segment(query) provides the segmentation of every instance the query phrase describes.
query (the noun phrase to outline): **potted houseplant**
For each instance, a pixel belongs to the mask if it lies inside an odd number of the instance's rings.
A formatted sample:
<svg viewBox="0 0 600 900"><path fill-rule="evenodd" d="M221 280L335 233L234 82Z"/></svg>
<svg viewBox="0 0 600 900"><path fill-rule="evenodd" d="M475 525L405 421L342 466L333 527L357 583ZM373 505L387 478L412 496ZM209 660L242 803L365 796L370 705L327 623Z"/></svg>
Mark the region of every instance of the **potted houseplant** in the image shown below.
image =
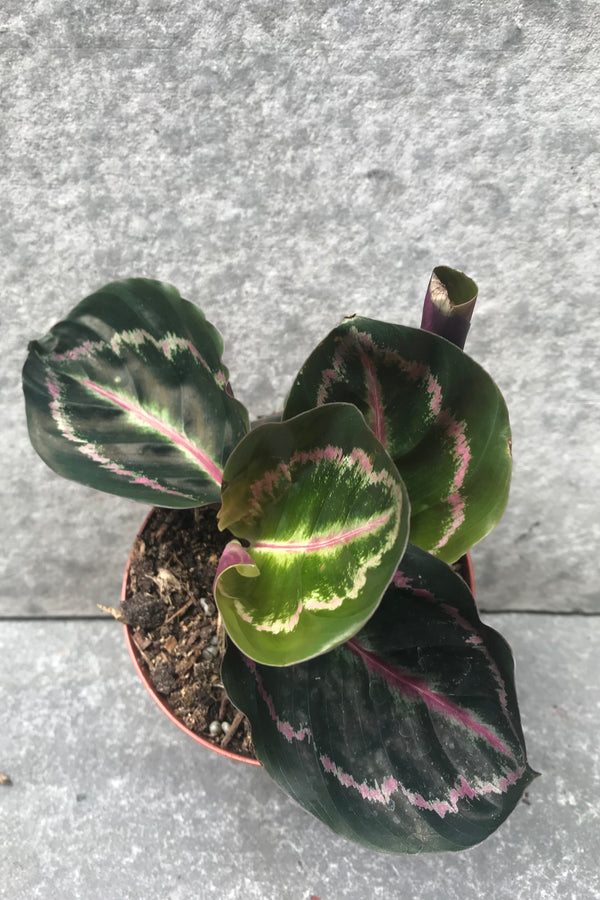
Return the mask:
<svg viewBox="0 0 600 900"><path fill-rule="evenodd" d="M42 339L31 343L23 374L29 430L34 448L56 472L94 487L154 505L178 508L218 506L218 529L232 532L215 569L214 598L229 639L222 667L223 683L233 703L249 717L257 756L271 776L295 799L339 833L374 848L396 852L459 850L481 841L506 818L535 774L527 764L514 686L512 657L504 639L480 621L471 592L451 565L492 528L505 508L511 471L510 429L505 404L493 380L461 350L478 289L464 274L442 266L434 271L426 296L421 330L355 317L347 318L317 346L297 375L280 420L250 430L247 412L233 395L221 356L222 340L200 311L169 285L140 278L115 282L86 298Z"/></svg>

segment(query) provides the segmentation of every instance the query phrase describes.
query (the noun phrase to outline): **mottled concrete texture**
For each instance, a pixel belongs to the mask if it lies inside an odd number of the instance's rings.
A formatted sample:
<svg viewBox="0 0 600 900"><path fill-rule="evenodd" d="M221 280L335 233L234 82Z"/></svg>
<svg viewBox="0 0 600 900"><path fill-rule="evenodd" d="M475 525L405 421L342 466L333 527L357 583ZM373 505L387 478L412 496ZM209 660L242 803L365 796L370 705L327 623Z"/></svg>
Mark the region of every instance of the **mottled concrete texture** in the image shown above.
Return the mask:
<svg viewBox="0 0 600 900"><path fill-rule="evenodd" d="M519 614L490 615L489 622L508 637L518 661L518 684L523 722L531 764L542 773L507 822L483 844L463 854L399 857L368 851L335 836L286 797L261 770L223 760L197 746L159 714L140 684L126 655L119 626L112 623L80 622L4 623L0 632L0 682L3 686L0 770L11 776L14 786L0 789L0 847L2 851L1 900L165 900L311 900L496 900L598 900L600 840L599 688L600 620Z"/></svg>
<svg viewBox="0 0 600 900"><path fill-rule="evenodd" d="M480 603L488 609L600 610L597 571L599 472L597 328L600 95L598 86L600 7L595 0L483 3L306 0L297 3L122 0L95 4L45 0L3 0L0 16L0 149L1 159L0 275L3 508L1 614L93 614L96 603L117 597L123 561L145 510L65 483L47 471L28 446L18 380L27 345L89 291L116 277L140 273L170 281L199 303L226 337L226 357L236 392L255 415L279 408L296 370L314 344L345 314L354 312L416 324L431 268L440 262L464 269L479 282L481 299L467 348L495 376L507 399L514 427L515 475L509 508L501 525L475 552Z"/></svg>
<svg viewBox="0 0 600 900"><path fill-rule="evenodd" d="M76 3L57 0L2 0L0 7L0 284L2 513L0 528L0 768L14 783L0 789L0 900L239 900L600 900L599 616L526 614L525 610L600 612L597 564L600 498L598 332L600 149L600 5L594 0L461 0L302 0L288 4L269 0L128 0ZM428 277L437 263L464 269L481 287L467 350L498 380L513 422L515 469L509 509L499 527L473 552L480 605L487 610L517 610L487 617L514 645L522 715L531 764L542 773L508 822L484 844L465 854L406 858L368 852L337 838L297 807L259 770L234 764L199 749L159 714L136 678L114 622L72 621L118 599L124 559L147 510L62 480L45 468L28 444L19 382L26 347L87 293L118 276L145 275L173 282L223 332L233 388L254 416L278 409L306 354L343 315L355 312L418 326Z"/></svg>

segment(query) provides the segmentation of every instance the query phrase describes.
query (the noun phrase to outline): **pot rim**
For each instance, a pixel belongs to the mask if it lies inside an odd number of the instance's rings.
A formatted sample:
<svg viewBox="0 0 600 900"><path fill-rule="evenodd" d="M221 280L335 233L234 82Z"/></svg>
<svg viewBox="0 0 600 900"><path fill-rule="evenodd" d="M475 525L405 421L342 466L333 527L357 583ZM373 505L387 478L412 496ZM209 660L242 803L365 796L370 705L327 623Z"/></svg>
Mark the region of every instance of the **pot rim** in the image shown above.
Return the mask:
<svg viewBox="0 0 600 900"><path fill-rule="evenodd" d="M263 766L259 759L247 757L224 748L193 732L179 719L172 712L153 686L149 676L148 669L139 652L133 640L132 631L128 625L124 624L123 628L126 646L135 669L146 690L155 703L168 719L195 742L220 755L248 765ZM139 539L155 509L154 506L148 513L141 526L128 556L124 573L121 592L121 603L125 600L128 584L133 547ZM471 557L469 553L460 558L465 568L464 579L471 592L475 597L475 586L474 571Z"/></svg>
<svg viewBox="0 0 600 900"><path fill-rule="evenodd" d="M256 766L263 766L258 759L245 756L217 745L205 738L191 731L181 720L176 717L155 689L150 679L148 669L139 652L133 640L132 631L128 625L124 624L123 629L126 646L134 667L146 690L155 703L168 719L195 742L220 755L238 762ZM121 603L125 599L127 591L133 546L128 556L123 578L121 592ZM137 534L134 544L138 541L154 511L154 506L145 518Z"/></svg>

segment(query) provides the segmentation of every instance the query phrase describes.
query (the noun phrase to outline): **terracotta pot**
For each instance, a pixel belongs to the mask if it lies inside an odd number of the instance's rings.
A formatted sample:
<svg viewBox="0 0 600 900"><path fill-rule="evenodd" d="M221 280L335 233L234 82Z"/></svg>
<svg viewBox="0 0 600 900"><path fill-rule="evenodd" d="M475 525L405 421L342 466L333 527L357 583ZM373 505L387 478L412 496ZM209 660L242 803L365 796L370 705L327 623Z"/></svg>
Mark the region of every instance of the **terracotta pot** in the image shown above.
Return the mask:
<svg viewBox="0 0 600 900"><path fill-rule="evenodd" d="M251 765L262 766L258 760L246 757L231 751L226 748L222 748L190 730L175 716L155 689L151 681L148 669L139 652L132 638L132 632L128 625L123 626L126 645L136 671L147 691L161 711L183 732L193 740L206 748L231 759ZM461 575L475 597L474 572L470 553L460 558ZM123 579L121 595L121 602L125 600L127 590L132 552L131 550L128 558ZM136 538L136 543L140 537L154 511L151 510L141 527Z"/></svg>

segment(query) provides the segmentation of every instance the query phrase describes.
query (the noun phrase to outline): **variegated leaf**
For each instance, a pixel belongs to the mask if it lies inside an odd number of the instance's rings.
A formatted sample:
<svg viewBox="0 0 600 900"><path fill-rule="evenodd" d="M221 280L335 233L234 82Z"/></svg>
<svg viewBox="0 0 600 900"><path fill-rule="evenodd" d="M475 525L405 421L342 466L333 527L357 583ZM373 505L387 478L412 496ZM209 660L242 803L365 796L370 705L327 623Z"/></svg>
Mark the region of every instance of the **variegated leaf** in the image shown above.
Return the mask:
<svg viewBox="0 0 600 900"><path fill-rule="evenodd" d="M334 329L313 352L297 375L284 411L284 418L292 417L305 410L332 402L351 402L357 406L398 467L408 491L411 504L411 542L452 563L490 531L503 512L507 499L511 472L510 427L505 403L496 385L484 370L449 341L425 331L353 316Z"/></svg>
<svg viewBox="0 0 600 900"><path fill-rule="evenodd" d="M354 638L331 652L301 664L276 670L256 663L229 644L221 674L230 698L249 717L256 754L276 782L305 808L342 835L373 848L401 854L463 849L483 840L504 821L536 774L528 765L515 692L513 662L509 647L499 634L481 623L467 585L447 565L410 544L395 576L375 614Z"/></svg>
<svg viewBox="0 0 600 900"><path fill-rule="evenodd" d="M44 337L31 343L23 374L29 432L34 447L45 462L59 474L101 490L161 506L186 507L219 501L224 460L249 428L246 409L230 395L227 370L221 362L222 339L198 308L182 298L173 286L146 279L131 279L112 283L82 301Z"/></svg>
<svg viewBox="0 0 600 900"><path fill-rule="evenodd" d="M219 528L228 528L248 545L245 549L237 540L225 547L215 581L215 598L229 635L251 658L273 666L289 665L323 652L354 635L376 608L401 558L407 539L409 509L405 489L394 465L353 405L333 404L324 409L312 410L285 423L264 425L251 432L237 447L225 466Z"/></svg>

